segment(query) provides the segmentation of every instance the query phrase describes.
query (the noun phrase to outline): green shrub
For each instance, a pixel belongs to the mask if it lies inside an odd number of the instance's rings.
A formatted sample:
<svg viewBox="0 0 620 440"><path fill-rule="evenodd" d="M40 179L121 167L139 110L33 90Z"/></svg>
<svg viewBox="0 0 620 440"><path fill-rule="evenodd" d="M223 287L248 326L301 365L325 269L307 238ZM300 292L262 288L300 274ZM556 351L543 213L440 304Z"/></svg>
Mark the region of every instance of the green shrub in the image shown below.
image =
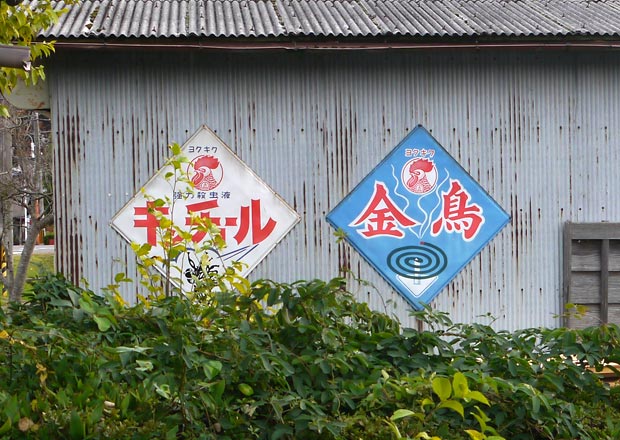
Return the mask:
<svg viewBox="0 0 620 440"><path fill-rule="evenodd" d="M43 235L43 243L46 245L54 244L55 235L54 232L50 232Z"/></svg>
<svg viewBox="0 0 620 440"><path fill-rule="evenodd" d="M473 439L615 439L620 432L615 416L620 408L617 389L603 384L596 373L584 368L585 363L595 368L620 357L619 328L609 325L580 331L563 329L531 329L514 332L497 332L489 326L452 324L446 315L424 311L417 316L427 322L428 331L404 329L394 320L359 303L344 289L343 280L299 282L291 285L265 281L255 282L247 292L226 291L203 296L200 302L170 296L147 300L128 308L111 294L103 298L71 285L61 277L49 276L39 279L25 303L0 312L0 438L62 438L309 439L371 439L412 438Z"/></svg>

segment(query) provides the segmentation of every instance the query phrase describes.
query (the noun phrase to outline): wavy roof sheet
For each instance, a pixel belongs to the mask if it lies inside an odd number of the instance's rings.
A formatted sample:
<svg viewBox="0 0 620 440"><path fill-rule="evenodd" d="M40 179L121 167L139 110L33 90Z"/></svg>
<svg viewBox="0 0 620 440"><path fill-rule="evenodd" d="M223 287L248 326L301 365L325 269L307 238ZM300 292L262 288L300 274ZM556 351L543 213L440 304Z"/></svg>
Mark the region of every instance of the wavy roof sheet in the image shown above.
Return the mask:
<svg viewBox="0 0 620 440"><path fill-rule="evenodd" d="M329 0L81 0L79 4L70 6L70 11L54 26L46 32L46 36L60 39L75 38L137 38L208 37L381 37L393 36L416 37L519 36L523 37L600 36L618 36L620 32L620 0L361 0L333 1ZM61 0L56 7L66 7Z"/></svg>

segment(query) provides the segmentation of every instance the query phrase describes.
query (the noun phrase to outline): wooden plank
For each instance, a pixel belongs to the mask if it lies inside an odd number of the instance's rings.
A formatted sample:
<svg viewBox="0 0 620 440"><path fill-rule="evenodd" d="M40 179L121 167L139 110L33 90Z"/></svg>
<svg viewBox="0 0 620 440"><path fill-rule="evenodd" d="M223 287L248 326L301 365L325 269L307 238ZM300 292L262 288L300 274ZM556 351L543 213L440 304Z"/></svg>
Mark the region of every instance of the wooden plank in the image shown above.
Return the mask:
<svg viewBox="0 0 620 440"><path fill-rule="evenodd" d="M572 272L570 268L571 267L572 251L572 223L569 222L565 224L563 235L563 275L562 298L562 310L565 310L565 306L569 301L569 293L570 289ZM563 326L568 326L568 321L562 313L561 324Z"/></svg>
<svg viewBox="0 0 620 440"><path fill-rule="evenodd" d="M601 240L572 240L571 271L599 271L601 266Z"/></svg>
<svg viewBox="0 0 620 440"><path fill-rule="evenodd" d="M588 367L588 371L589 370L598 375L603 381L607 383L611 386L618 386L620 383L620 373L618 372L620 369L620 365L616 363L607 363L600 371L596 371L596 369L592 367Z"/></svg>
<svg viewBox="0 0 620 440"><path fill-rule="evenodd" d="M620 303L620 272L609 272L609 288L608 303Z"/></svg>
<svg viewBox="0 0 620 440"><path fill-rule="evenodd" d="M610 240L609 268L610 271L620 271L620 240Z"/></svg>
<svg viewBox="0 0 620 440"><path fill-rule="evenodd" d="M609 304L609 310L608 321L611 325L612 324L620 325L620 304Z"/></svg>
<svg viewBox="0 0 620 440"><path fill-rule="evenodd" d="M600 274L596 272L573 272L571 275L571 283L569 291L568 303L583 304L595 304L600 305Z"/></svg>
<svg viewBox="0 0 620 440"><path fill-rule="evenodd" d="M601 320L604 324L608 322L608 309L609 287L609 275L608 270L609 264L609 240L604 238L601 242L601 258L600 301Z"/></svg>
<svg viewBox="0 0 620 440"><path fill-rule="evenodd" d="M563 280L562 289L562 311L565 307L569 302L569 295L571 282L572 272L570 268L573 253L572 248L573 235L572 228L573 223L566 223L564 226L564 252L562 256L562 270L563 268L562 276ZM568 320L561 313L560 324L564 327L568 327Z"/></svg>
<svg viewBox="0 0 620 440"><path fill-rule="evenodd" d="M572 239L609 239L620 240L620 223L570 223Z"/></svg>
<svg viewBox="0 0 620 440"><path fill-rule="evenodd" d="M600 325L600 310L598 305L593 305L588 307L588 309L585 314L581 317L568 317L568 327L577 329L581 329L593 326L596 326Z"/></svg>

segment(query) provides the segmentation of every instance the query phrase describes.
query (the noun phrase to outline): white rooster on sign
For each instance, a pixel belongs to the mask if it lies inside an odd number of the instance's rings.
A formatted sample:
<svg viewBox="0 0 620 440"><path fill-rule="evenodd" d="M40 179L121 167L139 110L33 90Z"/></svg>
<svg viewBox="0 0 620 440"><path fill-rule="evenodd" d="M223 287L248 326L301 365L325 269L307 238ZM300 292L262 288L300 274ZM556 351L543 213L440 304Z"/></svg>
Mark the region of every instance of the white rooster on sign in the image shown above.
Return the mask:
<svg viewBox="0 0 620 440"><path fill-rule="evenodd" d="M206 155L198 158L193 164L195 174L191 180L195 187L200 190L207 191L216 187L220 182L213 176L213 171L217 169L221 165L218 159L212 156Z"/></svg>
<svg viewBox="0 0 620 440"><path fill-rule="evenodd" d="M409 170L410 177L406 183L407 188L412 192L418 194L425 194L432 190L436 179L432 179L434 183L431 183L427 177L427 173L430 173L434 168L433 162L426 159L417 159L410 165Z"/></svg>

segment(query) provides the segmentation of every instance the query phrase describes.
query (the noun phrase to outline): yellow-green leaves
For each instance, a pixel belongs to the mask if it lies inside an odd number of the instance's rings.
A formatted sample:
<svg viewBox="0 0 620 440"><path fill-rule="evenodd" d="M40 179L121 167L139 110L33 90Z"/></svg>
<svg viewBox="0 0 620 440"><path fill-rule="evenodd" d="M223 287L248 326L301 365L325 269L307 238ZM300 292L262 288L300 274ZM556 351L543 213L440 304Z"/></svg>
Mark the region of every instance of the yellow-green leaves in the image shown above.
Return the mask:
<svg viewBox="0 0 620 440"><path fill-rule="evenodd" d="M403 408L396 410L386 422L397 439L440 439L439 437L433 436L426 431L418 432L404 437L396 422L403 419L414 417L424 423L436 418L440 421L446 410L458 414L463 420L467 414L471 414L476 420L480 427L480 431L473 429L462 429L474 440L501 440L494 428L488 425L489 417L474 403L482 403L488 406L490 401L479 391L470 390L467 378L462 372L456 372L453 377L435 376L430 379L430 387L432 394L420 399L420 411ZM419 388L421 382L413 382ZM489 437L485 436L487 432L493 435Z"/></svg>
<svg viewBox="0 0 620 440"><path fill-rule="evenodd" d="M432 380L432 388L434 393L439 397L440 401L444 402L451 396L452 392L452 387L449 379L442 377L437 377Z"/></svg>
<svg viewBox="0 0 620 440"><path fill-rule="evenodd" d="M474 400L489 406L488 399L481 393L477 391L470 391L467 380L463 373L456 372L451 382L448 378L442 377L435 377L432 381L432 390L436 394L440 401L438 408L446 408L455 411L464 418L464 408L462 404L459 400L463 400L467 402Z"/></svg>
<svg viewBox="0 0 620 440"><path fill-rule="evenodd" d="M407 409L399 409L394 412L394 413L390 418L390 420L394 421L402 418L417 415L415 412Z"/></svg>
<svg viewBox="0 0 620 440"><path fill-rule="evenodd" d="M141 283L150 294L137 293L143 304L148 304L147 297L167 297L179 295L193 301L215 304L216 293L233 289L246 296L250 291L250 282L240 274L243 270L242 263L231 261L224 262L220 256L226 245L219 227L206 214L192 211L185 212L186 207L180 200L195 197L195 188L193 182L188 177L193 166L187 157L183 155L182 146L174 142L169 147L171 156L164 165L164 177L169 190L159 194L149 194L143 187L141 193L146 201L148 219L151 224L149 244L131 243L138 259L138 270L141 276ZM260 301L256 301L254 307L259 310L262 306ZM183 218L179 214L179 210L183 210Z"/></svg>
<svg viewBox="0 0 620 440"><path fill-rule="evenodd" d="M66 12L67 8L55 8L58 2L53 2L49 0L42 0L35 2L25 2L17 6L9 6L5 1L0 1L0 44L10 44L30 47L30 59L34 61L50 55L53 50L53 42L34 42L38 34L58 21L59 17ZM0 68L0 93L6 93L11 91L19 79L34 84L46 78L42 66L35 66L28 72L21 69L7 68ZM0 117L9 117L9 112L5 106L0 105ZM64 4L72 4L76 0L67 0Z"/></svg>
<svg viewBox="0 0 620 440"><path fill-rule="evenodd" d="M173 156L180 156L180 155L182 151L182 146L177 143L173 143L170 145L170 149Z"/></svg>
<svg viewBox="0 0 620 440"><path fill-rule="evenodd" d="M254 392L251 386L245 383L242 383L238 385L238 388L239 390L243 395L248 397L253 395L255 393Z"/></svg>
<svg viewBox="0 0 620 440"><path fill-rule="evenodd" d="M454 397L459 398L464 398L469 391L467 380L464 374L460 372L456 372L454 376L452 384L453 389Z"/></svg>
<svg viewBox="0 0 620 440"><path fill-rule="evenodd" d="M113 326L111 325L116 324L116 319L108 307L99 305L90 295L83 295L79 299L80 310L91 317L98 327L99 331L104 332L108 331Z"/></svg>
<svg viewBox="0 0 620 440"><path fill-rule="evenodd" d="M452 410L458 413L462 417L464 417L464 410L463 406L459 401L451 399L453 392L453 386L448 378L440 377L435 377L432 381L432 388L434 393L436 394L440 401L437 408L444 408ZM462 381L461 377L464 377L461 372L456 374L460 376L458 381ZM466 379L465 381L465 386L467 386Z"/></svg>

